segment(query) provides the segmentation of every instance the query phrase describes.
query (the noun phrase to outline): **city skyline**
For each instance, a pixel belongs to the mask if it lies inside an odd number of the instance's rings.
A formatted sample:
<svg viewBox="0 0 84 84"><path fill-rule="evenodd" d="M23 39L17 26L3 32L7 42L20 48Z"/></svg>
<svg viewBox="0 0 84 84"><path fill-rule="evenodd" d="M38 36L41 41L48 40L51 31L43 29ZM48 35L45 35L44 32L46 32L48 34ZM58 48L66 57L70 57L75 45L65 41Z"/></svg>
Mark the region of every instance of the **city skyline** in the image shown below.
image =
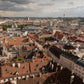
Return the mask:
<svg viewBox="0 0 84 84"><path fill-rule="evenodd" d="M83 16L84 10L83 12L84 8L84 1L82 0L73 0L75 1L71 0L44 0L46 1L42 0L37 1L39 0L0 0L0 16L5 17L3 16L8 17L23 17L27 16L32 17L39 17L37 16L42 17L63 17L64 13L66 17L83 17L84 15Z"/></svg>

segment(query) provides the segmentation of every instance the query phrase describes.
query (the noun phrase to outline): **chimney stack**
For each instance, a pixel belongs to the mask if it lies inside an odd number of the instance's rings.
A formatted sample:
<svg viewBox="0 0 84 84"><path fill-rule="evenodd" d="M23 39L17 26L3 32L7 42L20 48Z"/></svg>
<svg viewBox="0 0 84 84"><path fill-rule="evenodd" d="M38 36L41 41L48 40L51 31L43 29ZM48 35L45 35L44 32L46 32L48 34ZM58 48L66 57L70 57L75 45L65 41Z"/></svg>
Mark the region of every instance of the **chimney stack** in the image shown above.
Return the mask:
<svg viewBox="0 0 84 84"><path fill-rule="evenodd" d="M20 68L20 63L17 64L18 68Z"/></svg>
<svg viewBox="0 0 84 84"><path fill-rule="evenodd" d="M13 62L12 67L15 67L15 63L14 64Z"/></svg>

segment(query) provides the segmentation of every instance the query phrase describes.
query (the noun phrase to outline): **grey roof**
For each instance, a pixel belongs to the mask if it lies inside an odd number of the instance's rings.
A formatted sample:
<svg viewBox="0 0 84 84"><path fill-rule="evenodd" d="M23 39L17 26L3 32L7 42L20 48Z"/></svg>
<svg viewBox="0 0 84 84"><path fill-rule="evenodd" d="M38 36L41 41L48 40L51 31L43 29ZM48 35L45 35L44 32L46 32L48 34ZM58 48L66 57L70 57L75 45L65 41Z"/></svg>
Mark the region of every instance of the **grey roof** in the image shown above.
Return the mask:
<svg viewBox="0 0 84 84"><path fill-rule="evenodd" d="M84 58L83 60L81 59L79 60L77 60L76 63L77 64L83 67L84 67Z"/></svg>
<svg viewBox="0 0 84 84"><path fill-rule="evenodd" d="M74 62L75 62L80 58L70 53L64 52L66 53L64 53L61 55L68 59Z"/></svg>

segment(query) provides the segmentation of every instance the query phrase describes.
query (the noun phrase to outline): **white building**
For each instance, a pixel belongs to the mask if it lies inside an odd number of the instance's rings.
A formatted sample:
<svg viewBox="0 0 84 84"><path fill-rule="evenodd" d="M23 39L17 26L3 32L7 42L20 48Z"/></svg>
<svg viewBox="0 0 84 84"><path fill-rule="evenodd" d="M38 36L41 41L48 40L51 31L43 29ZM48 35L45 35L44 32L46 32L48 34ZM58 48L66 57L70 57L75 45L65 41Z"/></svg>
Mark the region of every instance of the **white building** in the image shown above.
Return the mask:
<svg viewBox="0 0 84 84"><path fill-rule="evenodd" d="M84 60L78 60L74 65L74 73L79 77L84 80Z"/></svg>

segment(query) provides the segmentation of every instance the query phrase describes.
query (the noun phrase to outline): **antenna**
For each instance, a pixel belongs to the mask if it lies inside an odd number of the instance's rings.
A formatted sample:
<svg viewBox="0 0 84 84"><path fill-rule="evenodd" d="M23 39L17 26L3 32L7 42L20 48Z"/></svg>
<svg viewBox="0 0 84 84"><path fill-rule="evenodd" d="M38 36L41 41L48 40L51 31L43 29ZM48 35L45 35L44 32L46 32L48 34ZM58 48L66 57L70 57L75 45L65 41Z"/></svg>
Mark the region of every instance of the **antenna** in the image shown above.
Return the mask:
<svg viewBox="0 0 84 84"><path fill-rule="evenodd" d="M69 30L70 32L69 42L71 39L71 33L72 29Z"/></svg>
<svg viewBox="0 0 84 84"><path fill-rule="evenodd" d="M65 18L65 14L63 14L63 21Z"/></svg>
<svg viewBox="0 0 84 84"><path fill-rule="evenodd" d="M28 16L28 22L30 18Z"/></svg>
<svg viewBox="0 0 84 84"><path fill-rule="evenodd" d="M63 17L65 17L65 14L63 14Z"/></svg>

